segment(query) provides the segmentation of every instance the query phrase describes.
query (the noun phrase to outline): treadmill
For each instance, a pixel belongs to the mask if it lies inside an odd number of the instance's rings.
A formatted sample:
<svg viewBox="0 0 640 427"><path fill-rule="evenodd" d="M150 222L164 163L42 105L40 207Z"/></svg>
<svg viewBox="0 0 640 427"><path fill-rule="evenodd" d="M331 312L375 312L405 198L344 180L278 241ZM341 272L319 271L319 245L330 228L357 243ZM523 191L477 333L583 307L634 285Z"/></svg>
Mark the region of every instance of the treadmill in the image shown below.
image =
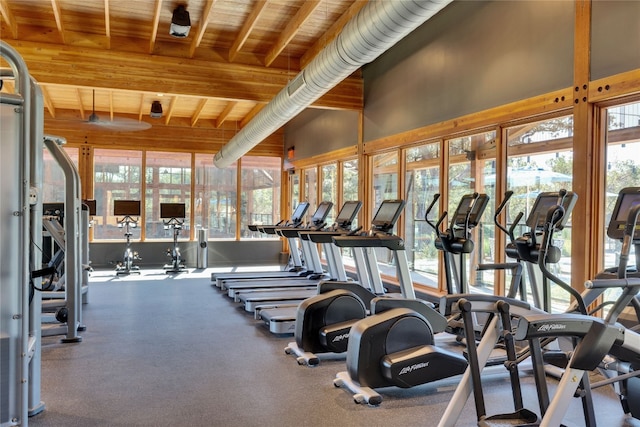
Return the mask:
<svg viewBox="0 0 640 427"><path fill-rule="evenodd" d="M259 289L298 287L306 287L316 285L324 276L317 247L309 242L303 242L302 247L306 258L307 264L312 266L311 273L315 273L314 275L308 274L304 276L295 276L287 278L278 278L268 277L264 279L260 277L251 279L241 278L227 279L217 278L217 281L222 289L227 291L228 296L235 299L235 294L242 290ZM298 231L303 230L316 230L321 229L326 225L325 221L333 205L332 202L325 201L320 204L315 212L309 225L305 227L296 228L288 227L275 227L276 232L286 238L290 241L294 241L299 238Z"/></svg>
<svg viewBox="0 0 640 427"><path fill-rule="evenodd" d="M401 200L384 200L378 209L372 221L372 226L370 230L356 235L354 232L328 236L336 247L348 247L353 250L359 281L361 285L378 295L383 295L385 292L378 267L376 256L374 251L376 247L387 247L393 251L401 286L402 295L407 298L415 298L415 294L412 284L402 240L391 232L404 208L405 202ZM273 334L294 334L298 306L286 306L265 307L256 310L256 317L262 320ZM322 240L328 238L320 233L309 233L310 239Z"/></svg>
<svg viewBox="0 0 640 427"><path fill-rule="evenodd" d="M225 272L211 273L211 279L213 284L217 284L217 278L253 278L276 277L294 277L300 274L304 269L299 253L296 251L297 245L295 241L289 241L289 245L293 266L289 270L273 271L231 272ZM299 227L303 222L305 216L310 205L308 202L302 202L297 205L290 220L280 222L274 225L265 225L251 224L247 227L252 231L256 231L270 235L276 235L276 227Z"/></svg>
<svg viewBox="0 0 640 427"><path fill-rule="evenodd" d="M332 244L331 236L351 233L351 226L362 205L360 201L349 201L344 203L332 227L320 230L304 229L297 232L303 244L311 245L315 250L318 244L322 244L326 256L329 273L329 280L343 282L348 280L344 267L339 249ZM257 307L266 305L296 304L317 293L317 285L310 289L278 289L261 292L257 291L241 292L236 295L236 300L242 302L246 311L254 312ZM311 236L323 236L325 239L316 239ZM315 254L318 255L316 263L321 263L316 249Z"/></svg>

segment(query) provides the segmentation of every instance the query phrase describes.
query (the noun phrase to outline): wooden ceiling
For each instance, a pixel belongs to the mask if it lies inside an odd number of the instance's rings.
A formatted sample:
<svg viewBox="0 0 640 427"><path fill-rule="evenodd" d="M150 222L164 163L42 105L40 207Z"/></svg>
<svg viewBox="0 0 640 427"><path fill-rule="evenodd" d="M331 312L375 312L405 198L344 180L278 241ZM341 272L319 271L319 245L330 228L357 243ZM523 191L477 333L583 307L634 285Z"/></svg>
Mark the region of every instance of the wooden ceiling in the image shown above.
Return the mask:
<svg viewBox="0 0 640 427"><path fill-rule="evenodd" d="M339 34L343 26L365 5L366 1L339 0L0 0L0 38L14 47L23 57L32 75L41 85L45 97L46 119L61 124L87 121L93 110L104 120L128 119L151 123L154 127L211 128L242 127L330 42ZM362 106L362 82L358 74L347 79L315 103L314 108L361 110ZM191 28L187 38L174 38L169 33L172 12L181 3L190 12ZM161 101L164 113L161 119L150 119L149 114L153 100Z"/></svg>

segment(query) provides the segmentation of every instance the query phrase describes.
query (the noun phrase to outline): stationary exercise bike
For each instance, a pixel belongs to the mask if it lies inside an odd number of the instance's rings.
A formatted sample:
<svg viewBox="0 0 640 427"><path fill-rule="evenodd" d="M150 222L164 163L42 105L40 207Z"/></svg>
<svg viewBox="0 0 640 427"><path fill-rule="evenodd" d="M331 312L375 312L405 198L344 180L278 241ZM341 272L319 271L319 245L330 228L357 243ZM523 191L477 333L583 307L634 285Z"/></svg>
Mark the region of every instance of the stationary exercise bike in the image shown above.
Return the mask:
<svg viewBox="0 0 640 427"><path fill-rule="evenodd" d="M139 267L133 263L141 259L137 252L131 249L131 237L132 235L131 228L136 228L138 224L138 220L133 217L140 217L140 200L116 200L114 203L114 214L116 217L121 215L124 217L120 220L117 220L119 228L124 228L124 233L126 240L126 245L122 261L117 264L116 271L116 275L140 274Z"/></svg>
<svg viewBox="0 0 640 427"><path fill-rule="evenodd" d="M164 266L167 274L172 273L178 273L186 271L185 264L181 258L181 254L177 239L184 224L185 212L185 203L161 203L160 208L164 226L165 230L173 229L173 247L167 249L167 256L171 258L171 263Z"/></svg>

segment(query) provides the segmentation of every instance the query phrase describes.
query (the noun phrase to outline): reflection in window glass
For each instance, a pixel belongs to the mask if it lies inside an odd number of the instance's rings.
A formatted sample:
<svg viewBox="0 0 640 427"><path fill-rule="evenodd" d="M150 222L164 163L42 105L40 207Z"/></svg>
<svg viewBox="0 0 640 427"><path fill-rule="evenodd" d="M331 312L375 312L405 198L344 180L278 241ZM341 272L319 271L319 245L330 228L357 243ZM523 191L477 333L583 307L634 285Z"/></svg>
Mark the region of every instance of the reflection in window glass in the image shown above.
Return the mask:
<svg viewBox="0 0 640 427"><path fill-rule="evenodd" d="M281 176L281 159L276 157L246 156L241 159L241 228L242 237L252 237L247 228L249 224L274 224L281 219L280 206Z"/></svg>
<svg viewBox="0 0 640 427"><path fill-rule="evenodd" d="M518 212L523 212L524 216L520 221L514 232L516 238L531 230L525 226L525 221L539 193L563 189L572 190L573 147L573 121L572 116L558 118L515 126L507 130L508 157L507 188L514 193L509 205L507 224L510 227ZM554 245L561 249L562 256L559 262L548 266L549 270L566 283L570 283L571 271L571 219L561 232L554 234ZM526 284L530 302L540 306L541 300L531 293L532 289L542 295L541 285L542 280L537 267L530 270L525 269L524 279ZM558 286L551 285L552 311L557 312L562 311L568 306L569 295Z"/></svg>
<svg viewBox="0 0 640 427"><path fill-rule="evenodd" d="M328 225L332 224L336 217L337 209L339 209L337 191L337 164L323 165L321 169L322 173L322 201L331 201L334 205L332 210L327 217L326 222Z"/></svg>
<svg viewBox="0 0 640 427"><path fill-rule="evenodd" d="M142 172L142 151L102 149L95 148L94 153L94 197L96 201L96 215L93 220L94 239L101 239L124 240L123 230L118 227L117 219L113 214L113 200L141 200ZM140 232L139 228L132 228L132 240L140 239Z"/></svg>
<svg viewBox="0 0 640 427"><path fill-rule="evenodd" d="M50 151L45 147L43 151L43 176L42 199L43 203L65 202L65 179L64 172L53 157ZM63 150L69 157L77 168L79 159L79 149L72 147L62 146Z"/></svg>
<svg viewBox="0 0 640 427"><path fill-rule="evenodd" d="M180 238L189 240L189 222L191 206L191 153L157 152L148 151L146 157L145 171L146 191L144 203L145 215L145 239L173 239L173 230L165 227L163 220L160 216L160 203L184 203L186 216Z"/></svg>
<svg viewBox="0 0 640 427"><path fill-rule="evenodd" d="M608 125L606 139L607 143L606 156L606 173L605 218L605 227L607 227L619 192L626 187L640 187L640 103L634 103L608 108L606 116ZM611 239L605 233L604 262L606 268L618 267L622 245L620 241ZM634 244L631 249L628 266L637 268ZM615 294L610 292L607 297L611 297Z"/></svg>
<svg viewBox="0 0 640 427"><path fill-rule="evenodd" d="M376 212L383 200L398 199L398 151L388 152L373 156L373 172L372 217ZM396 273L395 267L392 262L393 258L391 251L385 248L376 248L375 251L378 263L381 273L395 277ZM396 234L400 233L396 226L392 232Z"/></svg>
<svg viewBox="0 0 640 427"><path fill-rule="evenodd" d="M317 195L317 170L314 166L314 168L309 168L304 170L304 178L305 199L309 204L309 208L307 212L307 217L304 221L309 221L313 215L316 209L318 204Z"/></svg>
<svg viewBox="0 0 640 427"><path fill-rule="evenodd" d="M236 225L237 181L237 162L223 169L218 168L213 165L213 156L206 154L195 154L195 184L194 207L194 222L196 229L203 228L208 229L208 235L210 239L221 238L234 238Z"/></svg>
<svg viewBox="0 0 640 427"><path fill-rule="evenodd" d="M407 255L412 276L414 282L431 287L438 288L438 254L434 244L436 234L432 227L428 225L425 219L426 210L433 200L434 195L439 193L439 166L440 146L439 142L407 149L405 154L406 168L406 183L407 205L405 209L405 246L408 250ZM429 213L429 219L435 224L439 215L438 202Z"/></svg>

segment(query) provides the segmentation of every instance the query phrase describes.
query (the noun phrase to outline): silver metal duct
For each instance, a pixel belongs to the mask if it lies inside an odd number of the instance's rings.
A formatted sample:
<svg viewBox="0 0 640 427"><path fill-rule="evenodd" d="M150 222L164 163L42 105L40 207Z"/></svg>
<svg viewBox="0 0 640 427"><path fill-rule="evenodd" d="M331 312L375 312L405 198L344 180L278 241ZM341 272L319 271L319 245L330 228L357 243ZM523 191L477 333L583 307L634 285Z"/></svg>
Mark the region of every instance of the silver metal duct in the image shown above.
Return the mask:
<svg viewBox="0 0 640 427"><path fill-rule="evenodd" d="M238 133L214 156L214 164L220 168L229 166L343 80L365 64L371 62L451 2L453 0L371 0L344 28L340 35L328 45L281 91Z"/></svg>

